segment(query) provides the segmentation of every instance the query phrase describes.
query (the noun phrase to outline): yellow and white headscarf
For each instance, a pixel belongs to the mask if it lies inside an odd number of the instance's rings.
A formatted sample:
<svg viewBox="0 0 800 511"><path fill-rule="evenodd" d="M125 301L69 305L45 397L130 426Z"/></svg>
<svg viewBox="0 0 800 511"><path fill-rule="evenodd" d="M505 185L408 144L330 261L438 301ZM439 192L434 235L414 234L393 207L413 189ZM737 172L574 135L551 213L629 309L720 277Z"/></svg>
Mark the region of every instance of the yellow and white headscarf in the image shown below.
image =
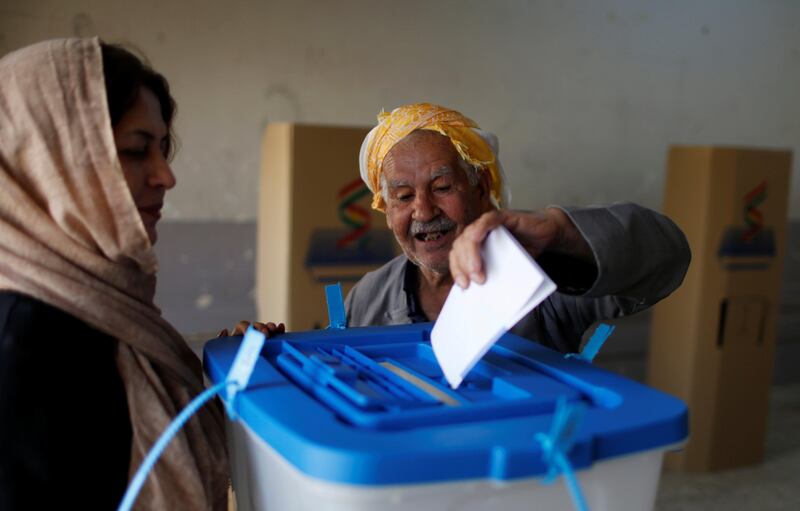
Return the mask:
<svg viewBox="0 0 800 511"><path fill-rule="evenodd" d="M448 137L464 161L490 174L492 200L496 206L508 206L510 195L504 188L505 177L499 159L499 150L497 137L491 133L481 130L475 122L454 110L428 103L418 103L398 107L388 114L382 111L378 116L379 124L369 132L362 144L359 157L360 171L362 179L373 193L372 209L385 211L385 202L381 192L381 179L383 161L391 148L412 132L420 129L433 131Z"/></svg>

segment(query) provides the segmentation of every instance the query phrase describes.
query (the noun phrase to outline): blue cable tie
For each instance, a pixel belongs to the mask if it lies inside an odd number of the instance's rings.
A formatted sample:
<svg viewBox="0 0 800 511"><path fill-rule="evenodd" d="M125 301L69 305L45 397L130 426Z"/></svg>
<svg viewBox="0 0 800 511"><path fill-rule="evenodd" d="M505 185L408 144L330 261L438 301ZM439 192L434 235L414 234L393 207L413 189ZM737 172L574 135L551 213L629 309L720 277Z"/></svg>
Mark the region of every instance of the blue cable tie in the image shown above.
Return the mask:
<svg viewBox="0 0 800 511"><path fill-rule="evenodd" d="M229 386L237 386L235 382L226 380L207 389L193 400L182 411L170 424L148 453L131 481L117 511L129 511L132 507L151 470L171 440L194 413L219 392L223 391Z"/></svg>
<svg viewBox="0 0 800 511"><path fill-rule="evenodd" d="M337 282L336 284L326 285L325 290L327 305L329 320L330 323L328 329L346 329L346 314L342 294L341 284Z"/></svg>
<svg viewBox="0 0 800 511"><path fill-rule="evenodd" d="M554 460L558 465L565 478L566 483L576 509L579 511L589 511L588 505L585 500L574 472L567 458L562 453L558 452L555 455Z"/></svg>
<svg viewBox="0 0 800 511"><path fill-rule="evenodd" d="M223 399L228 416L233 422L239 418L235 408L236 396L239 391L247 388L249 381L266 339L266 335L258 331L251 325L244 334L242 342L239 347L225 380L236 384L235 386L226 388L225 399Z"/></svg>
<svg viewBox="0 0 800 511"><path fill-rule="evenodd" d="M150 450L132 479L119 506L117 511L129 511L132 507L151 470L169 443L185 424L203 405L217 394L225 392L224 402L229 417L235 421L238 417L234 405L239 391L246 389L256 363L260 355L266 336L250 326L244 336L227 376L225 380L207 389L190 402L176 417L162 434Z"/></svg>
<svg viewBox="0 0 800 511"><path fill-rule="evenodd" d="M580 354L569 353L564 357L568 358L576 358L591 363L606 341L614 331L615 326L603 323L600 323L595 330L595 331L586 344Z"/></svg>
<svg viewBox="0 0 800 511"><path fill-rule="evenodd" d="M579 423L583 416L586 406L581 402L571 404L562 396L558 401L549 434L539 433L535 438L540 443L542 450L542 458L548 469L548 474L544 481L547 484L551 484L560 473L564 475L567 487L577 510L582 511L588 511L588 507L579 486L577 479L566 454L572 447L576 439L575 434Z"/></svg>

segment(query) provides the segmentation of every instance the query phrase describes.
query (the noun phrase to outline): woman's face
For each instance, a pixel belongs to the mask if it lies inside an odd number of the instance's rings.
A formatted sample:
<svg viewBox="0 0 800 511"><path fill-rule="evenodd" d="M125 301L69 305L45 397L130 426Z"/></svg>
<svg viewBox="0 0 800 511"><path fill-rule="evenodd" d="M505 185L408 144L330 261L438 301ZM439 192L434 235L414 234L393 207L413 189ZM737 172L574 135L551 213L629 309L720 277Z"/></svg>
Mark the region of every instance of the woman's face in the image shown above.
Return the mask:
<svg viewBox="0 0 800 511"><path fill-rule="evenodd" d="M170 146L169 128L162 118L160 104L156 96L148 88L141 88L137 100L121 118L114 128L115 143L125 178L151 243L157 240L156 225L161 216L161 211L166 191L174 187L176 182L168 161Z"/></svg>

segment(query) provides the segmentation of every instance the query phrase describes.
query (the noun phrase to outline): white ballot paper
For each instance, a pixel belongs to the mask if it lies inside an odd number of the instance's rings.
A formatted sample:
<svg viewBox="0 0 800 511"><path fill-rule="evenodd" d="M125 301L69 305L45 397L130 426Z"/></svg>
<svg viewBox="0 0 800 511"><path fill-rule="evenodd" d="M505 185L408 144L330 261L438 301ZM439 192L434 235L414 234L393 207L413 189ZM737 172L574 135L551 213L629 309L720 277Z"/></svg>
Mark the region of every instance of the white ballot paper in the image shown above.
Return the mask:
<svg viewBox="0 0 800 511"><path fill-rule="evenodd" d="M466 291L454 283L431 333L432 348L445 376L453 389L457 388L471 369L497 340L510 329L526 314L554 291L557 287L504 226L499 226L488 235L481 250L486 279L483 285L471 282Z"/></svg>

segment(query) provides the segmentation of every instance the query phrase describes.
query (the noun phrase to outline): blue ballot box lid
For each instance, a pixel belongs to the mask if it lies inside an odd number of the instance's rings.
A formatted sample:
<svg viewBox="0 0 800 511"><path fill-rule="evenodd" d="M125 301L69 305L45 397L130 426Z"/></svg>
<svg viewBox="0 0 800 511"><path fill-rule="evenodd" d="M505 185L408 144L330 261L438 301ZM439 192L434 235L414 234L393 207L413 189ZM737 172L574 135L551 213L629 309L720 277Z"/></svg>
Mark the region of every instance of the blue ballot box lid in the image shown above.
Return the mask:
<svg viewBox="0 0 800 511"><path fill-rule="evenodd" d="M266 342L247 388L237 396L235 407L240 419L260 438L305 475L332 482L366 485L437 482L482 478L504 480L541 475L547 472L535 434L549 432L557 400L582 401L587 406L568 457L577 470L601 460L676 444L687 437L687 407L680 400L577 359L570 358L510 333L501 338L472 370L457 391L448 387L430 346L430 323L399 326L320 330L285 334ZM204 348L204 367L212 382L224 381L242 338L230 337L209 341Z"/></svg>

